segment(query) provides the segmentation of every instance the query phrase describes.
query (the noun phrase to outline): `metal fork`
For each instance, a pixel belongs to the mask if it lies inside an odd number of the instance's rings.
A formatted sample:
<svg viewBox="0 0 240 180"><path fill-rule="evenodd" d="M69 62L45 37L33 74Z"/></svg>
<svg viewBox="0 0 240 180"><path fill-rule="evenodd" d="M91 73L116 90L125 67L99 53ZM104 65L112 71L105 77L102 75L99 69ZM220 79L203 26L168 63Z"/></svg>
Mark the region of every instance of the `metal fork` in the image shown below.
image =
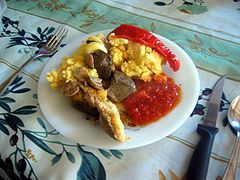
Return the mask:
<svg viewBox="0 0 240 180"><path fill-rule="evenodd" d="M40 57L47 56L54 54L61 44L61 43L66 36L68 32L69 31L65 28L61 26L59 26L56 31L55 33L50 40L47 41L45 45L41 48L40 47L39 51L32 56L23 64L7 79L0 85L0 96L2 96L9 86L14 80L17 76L23 69L25 67L35 59Z"/></svg>

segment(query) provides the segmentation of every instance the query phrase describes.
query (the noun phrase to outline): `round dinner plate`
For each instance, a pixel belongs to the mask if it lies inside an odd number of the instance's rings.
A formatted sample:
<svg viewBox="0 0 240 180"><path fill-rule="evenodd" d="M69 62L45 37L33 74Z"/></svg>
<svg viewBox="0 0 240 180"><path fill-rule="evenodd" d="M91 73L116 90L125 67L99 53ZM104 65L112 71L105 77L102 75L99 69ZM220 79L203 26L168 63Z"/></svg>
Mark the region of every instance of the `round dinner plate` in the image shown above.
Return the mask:
<svg viewBox="0 0 240 180"><path fill-rule="evenodd" d="M179 57L181 64L180 68L177 72L173 72L171 68L167 65L163 66L163 71L170 77L174 79L176 84L180 84L182 91L182 99L175 109L155 123L139 128L126 128L125 131L126 136L130 138L121 143L108 136L99 125L95 125L89 120L87 115L72 107L71 103L68 97L64 96L59 89L55 90L50 88L49 83L46 79L46 75L54 68L58 68L64 56L70 57L77 49L81 45L82 41L86 39L91 35L96 35L100 33L107 35L111 30L106 30L78 37L73 41L58 51L45 66L40 76L38 87L38 99L42 112L52 126L64 136L80 144L98 148L111 149L130 149L146 145L157 141L165 137L173 132L183 124L188 119L194 108L197 102L200 86L199 76L196 68L192 60L183 49L173 42L159 35L154 34L157 37Z"/></svg>

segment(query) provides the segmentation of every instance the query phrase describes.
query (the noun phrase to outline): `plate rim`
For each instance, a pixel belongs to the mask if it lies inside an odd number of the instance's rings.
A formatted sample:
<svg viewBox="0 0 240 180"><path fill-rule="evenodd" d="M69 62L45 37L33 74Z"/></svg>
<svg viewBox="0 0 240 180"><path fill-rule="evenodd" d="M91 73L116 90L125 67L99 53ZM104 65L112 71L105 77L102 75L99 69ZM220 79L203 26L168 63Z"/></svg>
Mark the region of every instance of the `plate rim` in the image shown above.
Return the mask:
<svg viewBox="0 0 240 180"><path fill-rule="evenodd" d="M160 140L164 138L168 135L172 133L182 126L182 125L189 117L195 106L192 106L190 110L189 109L187 113L185 113L184 120L178 121L176 126L171 127L168 131L159 136L161 138L154 138L146 143L139 144L131 147L130 146L126 147L123 146L125 145L116 145L114 142L114 145L107 147L108 146L93 145L85 144L85 145L97 148L114 149L129 149L136 148L148 145ZM189 55L178 45L174 42L158 34L152 33L153 34L162 41L166 44L166 42L171 44L176 47L175 48L179 49L182 54L183 52L183 56L186 56L188 60L188 65L192 67L193 68L192 70L196 80L195 89L200 90L200 81L198 72L196 67L193 61ZM88 34L84 34L81 38L77 38L73 41L72 41L57 52L52 58L59 56L59 55L64 54L62 50L67 49L77 42L78 46L74 45L77 47L72 49L73 53L76 52L77 48L81 45L82 41L86 39L87 37L96 35L100 33L107 34L107 32L111 32L113 30L111 29L106 29L108 30L104 30L95 32ZM43 76L46 77L46 75L44 71L48 66L48 65L52 63L51 61L55 61L52 59L50 61L46 63L40 75L39 79L38 88L38 92L37 92L39 99L38 98L40 108L47 121L55 128L53 122L47 118L46 114L47 114L42 106L43 106L41 99L41 81L44 79ZM65 137L74 141L81 144L81 142L78 142L74 139L65 135L57 129L56 130ZM193 101L191 102L197 103L199 92L195 92L195 96ZM174 108L175 110L178 106ZM127 142L123 142L123 144L125 143ZM162 120L157 121L158 122Z"/></svg>

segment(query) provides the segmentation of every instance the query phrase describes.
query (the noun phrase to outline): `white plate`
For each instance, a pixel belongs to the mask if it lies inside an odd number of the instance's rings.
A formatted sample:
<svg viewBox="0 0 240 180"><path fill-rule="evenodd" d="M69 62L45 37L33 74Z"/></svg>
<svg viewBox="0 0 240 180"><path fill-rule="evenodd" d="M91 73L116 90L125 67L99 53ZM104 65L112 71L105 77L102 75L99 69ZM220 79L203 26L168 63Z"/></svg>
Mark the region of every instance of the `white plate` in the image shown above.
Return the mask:
<svg viewBox="0 0 240 180"><path fill-rule="evenodd" d="M77 39L68 44L63 48L59 50L45 66L40 76L38 88L38 98L41 109L43 113L52 126L63 135L81 144L99 148L112 149L128 149L143 146L157 141L165 137L173 132L183 124L188 119L196 104L198 98L200 86L199 78L197 70L193 62L186 52L173 42L159 35L155 35L163 42L178 56L181 61L181 66L179 71L173 72L167 64L162 70L175 80L176 83L181 85L183 96L181 101L173 111L160 120L145 127L138 129L125 129L125 134L131 138L121 144L110 137L102 130L100 126L94 126L89 120L85 120L87 115L73 108L70 103L69 98L60 93L60 90L52 90L49 86L49 84L46 79L47 72L49 72L54 68L58 68L64 56L71 56L81 44L82 40L86 39L91 35L97 35L98 33L102 33L106 35L111 31L107 30L105 31L98 32L75 38Z"/></svg>

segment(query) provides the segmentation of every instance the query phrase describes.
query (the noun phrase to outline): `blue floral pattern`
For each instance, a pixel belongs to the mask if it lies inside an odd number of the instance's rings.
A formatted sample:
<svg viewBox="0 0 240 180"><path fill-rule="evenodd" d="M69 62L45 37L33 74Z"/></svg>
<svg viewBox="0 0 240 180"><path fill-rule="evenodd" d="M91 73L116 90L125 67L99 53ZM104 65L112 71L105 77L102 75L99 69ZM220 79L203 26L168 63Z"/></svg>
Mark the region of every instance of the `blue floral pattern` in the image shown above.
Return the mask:
<svg viewBox="0 0 240 180"><path fill-rule="evenodd" d="M50 157L49 163L53 167L62 162L64 157L73 166L79 166L74 178L79 179L106 179L106 170L103 163L97 155L98 152L101 156L101 157L108 161L114 158L121 160L123 157L123 152L116 150L111 150L99 149L95 152L93 152L83 145L71 143L67 143L57 140L52 140L62 135L54 129L48 126L46 120L42 117L36 115L38 111L38 104L24 104L16 100L15 95L23 95L28 96L32 90L25 81L23 76L18 76L0 99L0 135L6 136L11 147L11 151L9 150L7 155L0 152L0 167L7 175L10 179L39 179L36 169L34 169L33 163L38 161L38 158L29 147L28 143ZM4 38L9 40L4 49L10 49L17 46L20 47L19 54L23 53L28 54L33 48L36 52L50 38L52 33L55 29L55 27L37 27L34 32L30 32L25 29L22 29L19 21L13 20L6 16L2 16L3 30L0 34L0 39ZM200 92L198 101L195 108L191 114L191 118L199 116L204 117L206 109L206 104L212 92L212 88L206 87ZM25 119L23 119L27 116L37 117L32 119L38 127L38 130L33 130L27 127ZM226 112L230 103L223 93L221 106L219 112ZM223 128L229 124L225 117L222 121ZM193 6L184 1L183 6ZM81 162L80 166L76 163L80 156ZM34 91L33 98L37 99L36 93ZM157 5L161 6L160 0ZM74 153L75 149L78 154ZM201 6L204 4L199 4L197 5ZM198 4L200 1L196 1Z"/></svg>
<svg viewBox="0 0 240 180"><path fill-rule="evenodd" d="M27 93L32 90L25 86L25 82L22 77L18 76L8 88L0 99L0 132L8 136L10 145L16 149L4 158L0 152L0 168L12 179L38 179L30 160L36 161L36 158L26 144L26 139L46 153L52 156L51 162L52 166L59 162L63 156L66 156L69 161L74 164L76 159L75 155L71 152L74 148L78 150L79 154L82 158L82 162L76 177L78 179L106 179L106 175L105 170L100 160L91 152L84 150L84 146L77 144L68 144L58 141L49 140L49 136L57 136L60 134L54 129L48 129L42 117L37 117L36 121L37 121L42 131L36 131L25 129L24 116L32 115L37 112L37 106L33 105L23 105L20 107L10 108L15 103L20 104L11 96L14 94L22 94ZM51 37L51 33L55 30L55 27L47 27L43 29L38 27L35 34L19 28L19 21L15 21L5 16L2 17L3 27L3 31L0 35L0 38L9 38L9 44L6 48L11 48L15 46L18 46L30 48L36 48L36 50L42 47L45 42ZM114 150L107 150L99 149L99 151L105 158L109 159L113 156L119 159L124 155L120 151ZM51 147L53 145L62 147L62 151L57 152ZM28 53L26 48L24 53Z"/></svg>
<svg viewBox="0 0 240 180"><path fill-rule="evenodd" d="M1 34L0 33L0 38L6 37L10 38L9 43L9 45L5 48L9 48L15 46L19 46L34 47L41 48L47 41L51 36L49 35L56 29L53 27L47 27L44 29L42 30L39 26L37 29L37 33L35 34L28 32L23 29L19 28L19 21L14 21L7 17L3 16L2 19L3 26L3 30Z"/></svg>
<svg viewBox="0 0 240 180"><path fill-rule="evenodd" d="M0 114L0 131L9 137L9 144L14 147L15 147L15 151L9 154L9 156L5 158L0 155L0 168L5 171L8 176L14 179L39 179L35 173L28 156L30 152L25 143L26 139L30 140L34 144L44 151L52 156L51 164L54 165L61 160L62 156L65 155L70 162L74 164L75 162L75 156L70 152L69 148L76 148L82 158L82 162L79 170L77 174L77 179L85 179L88 177L92 177L89 179L106 179L105 169L99 159L92 153L84 150L84 146L77 144L68 144L57 141L53 141L48 139L49 136L56 136L60 134L54 129L48 129L45 124L43 119L39 117L37 119L38 124L42 129L42 131L35 131L29 130L24 128L24 120L18 115L30 115L36 113L36 106L30 105L25 105L16 109L12 110L9 104L17 102L13 98L6 96L12 93L26 93L31 89L27 88L21 87L25 83L22 79L22 77L17 77L16 79L8 89L5 94L0 100L1 113ZM121 160L122 154L120 151L114 150L106 151L108 150L99 149L99 152L105 157L109 159L113 156ZM62 147L62 152L57 152L51 147L51 143ZM31 159L35 160L34 155L31 155ZM20 136L22 140L22 143L19 143ZM10 133L10 129L11 129L13 133Z"/></svg>
<svg viewBox="0 0 240 180"><path fill-rule="evenodd" d="M212 89L210 88L204 88L206 89L202 90L199 96L198 101L193 111L190 116L191 117L197 115L204 117L207 107L206 102L209 101L210 96L212 93ZM224 92L223 92L221 100L220 109L219 107L219 112L227 111L231 102L227 99ZM222 119L222 123L223 127L229 126L234 135L235 133L236 135L236 130L233 129L228 120L227 116Z"/></svg>
<svg viewBox="0 0 240 180"><path fill-rule="evenodd" d="M207 12L208 10L207 6L204 5L204 1L202 0L195 0L192 2L184 0L183 0L182 5L176 8L180 11L180 12L190 14L198 14L196 15L201 14ZM171 0L170 2L158 1L154 2L155 5L160 6L165 6L172 5L174 2L174 0Z"/></svg>

